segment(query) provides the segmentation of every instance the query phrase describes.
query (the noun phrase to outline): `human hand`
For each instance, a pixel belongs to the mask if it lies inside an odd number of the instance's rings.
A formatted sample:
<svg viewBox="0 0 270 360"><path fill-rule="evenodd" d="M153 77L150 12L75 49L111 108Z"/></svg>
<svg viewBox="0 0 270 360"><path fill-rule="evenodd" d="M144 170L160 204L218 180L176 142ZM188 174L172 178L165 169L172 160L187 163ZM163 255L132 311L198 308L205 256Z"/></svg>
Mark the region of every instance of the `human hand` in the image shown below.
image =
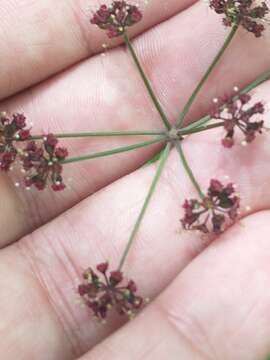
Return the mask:
<svg viewBox="0 0 270 360"><path fill-rule="evenodd" d="M266 134L247 149L239 147L228 152L217 150L218 129L209 134L201 134L185 140L184 146L201 182L207 184L210 175L228 176L237 182L244 207L251 207L242 215L247 216L212 243L194 234L180 232L181 204L193 194L193 189L180 165L177 155L172 153L127 262L127 272L139 285L141 294L152 299L152 303L134 320L119 330L119 319L113 319L106 326L98 325L90 318L87 309L81 309L76 302L75 289L79 282L82 269L105 259L117 263L155 171L156 164L134 171L156 151L157 147L115 157L65 167L66 176L72 179L70 189L60 194L27 192L13 187L14 179L1 174L1 211L0 222L2 231L0 259L1 289L0 306L3 310L0 323L0 354L6 359L91 359L238 359L263 359L269 351L270 328L268 314L270 295L265 284L268 278L269 236L270 172L267 166L270 151ZM24 112L37 129L59 131L92 130L156 129L161 127L158 116L152 107L130 58L121 48L107 51L105 55L89 55L99 50L105 39L99 31L89 25L87 15L75 5L62 1L56 5L51 2L5 1L1 11L7 12L2 17L1 93L3 110ZM153 0L147 8L144 22L137 28L140 34L134 43L161 101L173 120L223 41L226 33L218 18L202 3L172 1L163 5ZM268 69L270 63L269 34L269 29L259 41L241 31L201 94L189 119L194 120L209 110L212 98L231 90L233 86L243 86ZM78 153L124 145L125 139L71 141L68 146ZM269 82L256 89L256 97L269 101ZM84 0L81 9L94 5Z"/></svg>

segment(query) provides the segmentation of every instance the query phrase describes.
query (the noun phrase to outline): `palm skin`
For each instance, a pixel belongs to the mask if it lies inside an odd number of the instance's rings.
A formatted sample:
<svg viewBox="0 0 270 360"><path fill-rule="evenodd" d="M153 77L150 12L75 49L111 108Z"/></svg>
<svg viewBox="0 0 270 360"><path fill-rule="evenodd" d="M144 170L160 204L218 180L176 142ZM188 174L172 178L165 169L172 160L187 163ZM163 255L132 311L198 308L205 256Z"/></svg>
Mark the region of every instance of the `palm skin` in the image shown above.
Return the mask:
<svg viewBox="0 0 270 360"><path fill-rule="evenodd" d="M106 259L116 266L156 169L156 164L137 170L159 147L152 147L113 157L66 166L65 177L71 178L70 189L60 194L27 192L13 186L16 176L1 175L0 222L1 226L0 277L1 290L0 353L2 359L76 359L171 359L264 359L270 350L270 292L268 288L270 247L269 243L270 171L268 165L270 151L268 134L263 135L247 148L239 146L227 151L220 146L221 130L213 130L205 134L195 135L184 140L184 148L197 177L204 188L211 177L230 178L238 184L243 206L242 220L214 241L195 234L182 232L179 222L183 200L195 195L194 190L182 168L176 153L172 152L125 266L126 276L135 279L143 295L151 298L152 302L137 318L120 329L119 318L113 318L104 327L93 322L87 310L77 305L75 292L82 270ZM149 100L130 57L123 48L109 49L105 56L90 54L100 49L105 40L99 30L89 25L87 8L97 5L92 1L80 1L81 9L69 2L59 1L57 6L49 0L37 5L30 1L3 1L2 11L5 19L0 28L1 34L9 34L1 42L1 109L9 111L23 111L34 124L34 130L61 132L101 130L156 129L163 127ZM139 35L134 44L158 95L172 122L223 41L227 30L222 27L220 18L211 12L203 2L174 1L161 5L159 0L152 0L145 12L145 19L137 30ZM263 38L258 40L243 31L239 33L193 107L188 121L195 120L209 109L212 98L230 91L234 85L244 86L270 67L269 33L268 29ZM75 155L123 145L142 139L107 138L69 141L68 146ZM267 102L270 96L269 82L255 90L255 96ZM22 13L24 22L14 23Z"/></svg>

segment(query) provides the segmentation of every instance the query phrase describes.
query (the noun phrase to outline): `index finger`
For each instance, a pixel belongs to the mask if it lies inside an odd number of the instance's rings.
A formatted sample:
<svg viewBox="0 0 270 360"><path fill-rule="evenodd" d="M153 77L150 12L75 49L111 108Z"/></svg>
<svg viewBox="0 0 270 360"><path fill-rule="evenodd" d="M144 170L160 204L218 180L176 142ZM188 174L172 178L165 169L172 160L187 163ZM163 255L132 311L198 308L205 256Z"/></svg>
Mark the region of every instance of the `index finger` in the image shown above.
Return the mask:
<svg viewBox="0 0 270 360"><path fill-rule="evenodd" d="M1 25L0 30L0 77L1 81L0 98L4 98L45 79L75 63L102 50L102 45L106 40L106 35L89 25L89 19L91 15L91 10L95 10L101 1L95 0L83 0L79 1L65 0L45 0L41 1L21 0L2 0L0 10ZM146 1L140 0L141 7L145 8L143 21L132 31L132 35L136 35L165 20L197 0L170 0L162 5L159 0L153 0L146 6ZM115 45L121 41L120 38L111 44Z"/></svg>

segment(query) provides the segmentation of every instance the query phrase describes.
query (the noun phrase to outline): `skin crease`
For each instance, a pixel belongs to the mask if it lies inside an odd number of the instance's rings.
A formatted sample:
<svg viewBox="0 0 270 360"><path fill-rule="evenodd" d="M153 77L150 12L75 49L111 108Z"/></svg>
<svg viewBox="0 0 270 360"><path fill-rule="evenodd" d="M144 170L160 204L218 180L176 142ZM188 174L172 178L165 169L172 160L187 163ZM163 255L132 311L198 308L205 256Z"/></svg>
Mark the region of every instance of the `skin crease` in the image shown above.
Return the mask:
<svg viewBox="0 0 270 360"><path fill-rule="evenodd" d="M93 0L60 0L56 2L52 0L38 2L31 0L1 0L0 16L2 20L0 31L0 44L2 51L0 57L0 65L1 84L0 97L3 98L47 78L69 66L102 51L101 44L107 41L106 35L94 27L89 27L89 19L93 11L107 1ZM194 0L170 0L169 5L165 3L161 6L159 0L151 0L151 10L145 11L144 22L131 31L132 35L137 35L149 28L170 17L196 1ZM118 39L110 42L110 47L118 44L122 41ZM144 9L144 0L139 0L138 4ZM17 61L19 56L21 61Z"/></svg>
<svg viewBox="0 0 270 360"><path fill-rule="evenodd" d="M126 51L120 48L105 56L97 56L78 64L57 76L2 103L0 108L11 111L24 111L29 121L34 123L34 132L49 131L62 132L106 130L149 129L163 128L161 122L146 93L132 60ZM204 3L198 3L135 39L135 46L158 95L173 121L189 95L223 42L228 30L220 25L220 18L207 8ZM72 179L70 191L55 195L48 191L36 196L35 192L26 194L19 189L17 205L17 222L9 225L13 212L8 210L0 220L0 226L5 226L6 236L0 240L3 245L16 240L74 205L91 194L139 167L158 147L150 147L128 154L77 164L75 173L73 165L66 166L65 177ZM241 30L218 68L210 79L189 118L192 121L207 112L213 98L230 91L235 84L241 86L251 81L269 68L270 59L267 32L262 39L256 39ZM72 155L84 154L141 141L141 137L132 139L118 138L65 141ZM14 198L12 186L3 187L3 192ZM182 32L176 31L179 27L187 30ZM255 55L262 52L266 55L262 57ZM234 68L228 68L232 61ZM193 19L198 19L196 27ZM193 26L193 32L188 31ZM197 56L198 50L202 56ZM161 35L166 32L166 37Z"/></svg>
<svg viewBox="0 0 270 360"><path fill-rule="evenodd" d="M205 189L211 176L223 179L228 176L237 183L242 199L244 219L213 242L196 234L185 233L180 230L181 205L184 199L195 195L194 190L182 169L177 154L171 153L167 165L126 264L126 275L136 280L143 295L154 300L137 319L116 331L122 323L115 317L105 326L98 325L89 318L89 312L76 304L75 288L80 281L80 274L84 268L107 259L116 266L155 170L157 164L134 171L156 149L140 151L136 154L70 166L65 173L73 178L72 189L64 194L14 192L12 184L17 175L1 176L1 197L7 204L0 219L2 228L0 260L1 287L0 306L3 310L0 322L0 356L5 359L76 359L157 359L264 359L270 350L269 306L270 296L266 283L269 271L269 217L270 197L269 188L270 170L266 165L269 159L269 134L265 133L247 148L239 146L227 151L219 145L223 130L214 130L208 133L190 137L184 141L184 148L199 181ZM146 98L145 93L129 56L120 47L104 57L95 56L65 71L63 62L58 65L63 70L61 74L2 102L1 108L16 111L24 110L28 117L35 122L35 130L46 129L71 131L81 129L89 130L161 128L160 122ZM181 12L172 5L171 18L136 38L135 46L162 102L172 120L220 46L227 32L220 23L220 18L208 10L204 3L198 3ZM190 121L205 112L214 96L230 91L234 85L243 86L270 67L270 53L268 47L269 31L259 40L241 30L192 110ZM74 154L122 145L122 139L91 140L69 143ZM269 81L255 91L255 98L270 102ZM31 69L32 63L26 57L24 66ZM18 79L17 90L27 85ZM136 111L138 106L147 107L141 114ZM88 113L92 114L96 121L88 122ZM48 76L48 69L44 68L44 78ZM105 97L110 88L110 99ZM118 115L112 119L112 111ZM63 111L68 106L68 115ZM180 100L177 94L183 94Z"/></svg>

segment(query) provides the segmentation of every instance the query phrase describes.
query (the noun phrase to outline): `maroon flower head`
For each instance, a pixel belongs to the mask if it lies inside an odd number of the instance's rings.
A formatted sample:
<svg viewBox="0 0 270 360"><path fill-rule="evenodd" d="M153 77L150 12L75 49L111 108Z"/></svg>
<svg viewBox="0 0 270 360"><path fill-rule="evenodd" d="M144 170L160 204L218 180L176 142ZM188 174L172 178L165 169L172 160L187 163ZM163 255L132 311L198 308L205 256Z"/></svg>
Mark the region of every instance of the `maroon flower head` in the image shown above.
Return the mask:
<svg viewBox="0 0 270 360"><path fill-rule="evenodd" d="M100 29L106 30L108 37L113 38L122 35L127 27L129 27L139 22L142 18L142 14L138 7L134 5L131 5L124 1L115 1L109 6L101 5L98 11L96 11L91 19L91 23L97 25Z"/></svg>
<svg viewBox="0 0 270 360"><path fill-rule="evenodd" d="M238 211L240 203L240 199L235 193L235 186L231 183L225 186L218 180L212 179L206 196L201 200L193 199L184 201L183 207L185 212L184 217L181 221L184 229L189 230L198 230L204 233L219 233L223 231L226 220L226 218L231 221L235 221L238 215Z"/></svg>
<svg viewBox="0 0 270 360"><path fill-rule="evenodd" d="M24 129L26 126L26 117L22 114L17 113L13 115L13 119L12 121L14 124L17 130L20 129Z"/></svg>
<svg viewBox="0 0 270 360"><path fill-rule="evenodd" d="M54 151L56 146L58 142L58 141L54 134L50 133L44 136L44 144L46 148L48 148L49 153L50 151Z"/></svg>
<svg viewBox="0 0 270 360"><path fill-rule="evenodd" d="M29 129L23 129L19 131L18 134L20 140L24 141L29 140L31 136L30 131Z"/></svg>
<svg viewBox="0 0 270 360"><path fill-rule="evenodd" d="M11 151L6 151L1 154L0 161L0 168L1 170L6 172L9 171L12 165L16 159L17 154L16 151L9 150Z"/></svg>
<svg viewBox="0 0 270 360"><path fill-rule="evenodd" d="M17 157L18 151L18 141L20 140L24 141L30 138L30 130L26 128L26 119L24 115L19 113L13 114L11 118L5 113L0 113L0 170L9 171L12 165L15 161Z"/></svg>
<svg viewBox="0 0 270 360"><path fill-rule="evenodd" d="M97 272L90 268L85 271L83 275L84 282L78 286L78 292L79 294L84 300L85 305L90 308L93 314L98 320L102 320L106 319L109 311L114 308L117 313L121 315L125 315L132 318L137 310L141 308L143 304L143 298L135 294L137 290L136 283L131 279L126 286L120 284L123 282L123 274L120 270L112 271L108 274L109 263L102 263L96 266Z"/></svg>
<svg viewBox="0 0 270 360"><path fill-rule="evenodd" d="M67 148L57 147L58 141L56 137L52 134L49 134L43 137L43 142L40 144L35 141L29 141L24 149L20 152L20 156L23 166L24 171L26 172L25 179L25 184L27 188L34 186L39 190L44 190L49 181L51 184L51 188L55 191L60 191L66 188L63 182L62 173L63 168L61 163L68 155Z"/></svg>
<svg viewBox="0 0 270 360"><path fill-rule="evenodd" d="M223 147L230 148L235 144L234 138L235 132L237 128L243 133L244 137L244 144L252 142L256 137L257 134L261 134L264 127L264 121L261 119L256 121L252 119L257 115L261 116L264 112L264 106L262 102L258 102L253 105L248 106L248 104L251 100L251 96L247 94L241 94L237 100L235 100L232 98L224 99L224 106L220 106L223 104L216 104L210 115L214 119L224 120L224 128L226 132L225 136L222 140Z"/></svg>
<svg viewBox="0 0 270 360"><path fill-rule="evenodd" d="M210 7L218 14L224 15L223 22L225 26L231 26L235 24L240 24L248 31L252 33L257 37L260 37L265 29L264 25L262 23L266 16L269 12L269 9L265 1L261 2L257 5L257 1L253 0L210 0Z"/></svg>
<svg viewBox="0 0 270 360"><path fill-rule="evenodd" d="M105 274L107 272L109 264L107 263L109 262L104 262L106 263L101 263L96 266L98 267L96 267L99 272Z"/></svg>

